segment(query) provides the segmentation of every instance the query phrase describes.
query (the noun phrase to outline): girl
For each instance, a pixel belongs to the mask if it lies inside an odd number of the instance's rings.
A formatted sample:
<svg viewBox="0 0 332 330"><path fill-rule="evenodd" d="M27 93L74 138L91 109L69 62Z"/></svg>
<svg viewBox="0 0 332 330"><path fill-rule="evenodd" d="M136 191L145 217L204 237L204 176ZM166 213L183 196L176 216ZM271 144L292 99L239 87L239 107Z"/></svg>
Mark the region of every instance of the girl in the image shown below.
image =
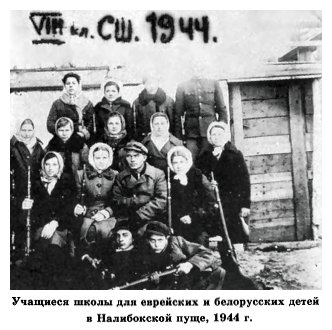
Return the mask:
<svg viewBox="0 0 332 330"><path fill-rule="evenodd" d="M44 151L42 147L42 142L37 138L35 136L34 124L31 119L25 119L20 125L17 133L10 139L10 167L12 175L12 187L13 189L11 193L12 197L11 210L11 230L15 232L16 237L15 242L16 247L21 247L24 241L24 234L26 217L26 213L22 211L20 206L27 195L28 179L28 168L30 165L30 179L32 188L33 188L38 177L42 159L44 155Z"/></svg>
<svg viewBox="0 0 332 330"><path fill-rule="evenodd" d="M102 241L110 237L112 228L114 227L115 219L113 216L113 211L109 203L111 199L111 191L118 172L111 169L113 158L113 152L110 146L103 143L96 143L90 148L89 155L89 162L85 171L78 171L77 184L80 192L85 195L84 201L77 204L74 211L75 217L83 216L80 232L80 242L85 246ZM85 187L82 187L82 183L85 183Z"/></svg>
<svg viewBox="0 0 332 330"><path fill-rule="evenodd" d="M227 225L230 238L233 243L243 243L249 241L249 228L244 219L248 217L250 213L250 179L247 167L243 155L229 140L230 137L224 123L218 122L212 122L209 126L207 132L207 136L210 146L199 158L197 164L204 174L210 177L212 171L219 186L220 196Z"/></svg>
<svg viewBox="0 0 332 330"><path fill-rule="evenodd" d="M167 154L170 149L175 146L181 146L184 144L169 132L169 120L167 115L163 113L159 112L152 115L150 121L151 132L142 142L148 150L148 160L149 164L162 170L166 173L167 167Z"/></svg>
<svg viewBox="0 0 332 330"><path fill-rule="evenodd" d="M77 170L82 168L83 163L87 163L88 153L88 148L84 141L84 139L74 132L74 126L73 121L69 118L65 117L61 117L56 121L55 128L55 135L50 141L47 147L46 146L46 151L55 151L60 153L64 160L64 172L70 172L75 173Z"/></svg>
<svg viewBox="0 0 332 330"><path fill-rule="evenodd" d="M102 139L102 141L111 147L113 151L113 169L120 171L125 168L124 155L123 149L128 141L128 138L126 128L126 124L123 116L119 112L115 111L107 115L106 121L106 125L104 129L104 133Z"/></svg>
<svg viewBox="0 0 332 330"><path fill-rule="evenodd" d="M115 81L110 81L105 84L104 89L104 96L100 102L96 104L95 109L95 120L96 134L95 141L101 141L104 134L104 129L106 129L107 122L109 114L115 111L121 114L125 121L125 125L127 129L129 136L129 140L132 136L133 130L133 121L134 123L131 107L129 102L123 99L120 95L120 87Z"/></svg>
<svg viewBox="0 0 332 330"><path fill-rule="evenodd" d="M71 238L71 232L73 218L74 202L76 194L74 177L63 172L64 165L61 155L55 152L48 152L44 157L41 164L41 174L32 191L32 199L26 198L22 204L22 208L26 210L31 209L32 231L36 253L42 260L42 265L41 270L44 271L43 281L47 288L59 288L57 281L65 275L64 269L69 266L65 263L68 261Z"/></svg>
<svg viewBox="0 0 332 330"><path fill-rule="evenodd" d="M171 184L171 202L173 226L175 235L181 236L190 241L198 242L202 244L206 244L207 234L209 227L207 212L214 201L212 187L208 180L199 169L193 167L192 156L190 151L186 148L182 146L175 146L168 153L168 165L172 172L170 180Z"/></svg>
<svg viewBox="0 0 332 330"><path fill-rule="evenodd" d="M56 135L55 126L56 121L61 117L66 117L71 119L74 124L74 132L76 132L87 141L90 137L93 130L93 105L83 94L81 90L81 80L80 76L72 72L65 75L62 80L64 87L64 91L61 97L52 104L47 120L47 128L50 133Z"/></svg>

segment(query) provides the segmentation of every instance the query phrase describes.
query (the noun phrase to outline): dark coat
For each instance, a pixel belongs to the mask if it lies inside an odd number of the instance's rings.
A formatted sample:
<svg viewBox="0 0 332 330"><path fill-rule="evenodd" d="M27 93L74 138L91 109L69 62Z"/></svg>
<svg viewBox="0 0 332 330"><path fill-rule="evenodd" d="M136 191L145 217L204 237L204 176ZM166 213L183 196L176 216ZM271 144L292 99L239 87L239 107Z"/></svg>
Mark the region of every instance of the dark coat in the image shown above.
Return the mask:
<svg viewBox="0 0 332 330"><path fill-rule="evenodd" d="M64 162L64 171L68 173L71 172L74 174L78 170L82 168L84 163L87 163L89 150L82 137L75 133L74 133L65 144L58 136L54 136L49 142L45 150L46 152L50 151L54 151L60 153L63 158Z"/></svg>
<svg viewBox="0 0 332 330"><path fill-rule="evenodd" d="M164 171L166 174L167 168L167 154L170 149L175 146L182 146L183 142L175 137L174 137L171 133L168 141L159 152L155 145L151 139L151 135L150 134L142 140L142 144L144 144L148 150L148 156L147 160L149 164Z"/></svg>
<svg viewBox="0 0 332 330"><path fill-rule="evenodd" d="M165 175L162 171L146 163L145 168L141 174L140 178L136 179L129 169L120 172L113 187L113 201L118 205L117 210L118 216L131 217L135 218L139 221L144 222L155 219L157 216L161 216L165 212L167 195L167 191Z"/></svg>
<svg viewBox="0 0 332 330"><path fill-rule="evenodd" d="M49 133L55 135L55 124L58 119L62 117L68 117L73 121L74 125L74 132L79 132L79 115L75 107L77 106L64 103L61 99L57 99L52 105L47 120L47 129ZM83 122L86 129L85 136L86 141L93 132L93 104L89 100L87 104L82 111L83 118Z"/></svg>
<svg viewBox="0 0 332 330"><path fill-rule="evenodd" d="M195 266L198 270L202 271L209 267L215 267L217 260L212 251L199 244L187 241L182 236L170 236L168 240L168 245L164 251L157 254L152 252L151 248L147 245L145 249L142 253L142 273L150 273L156 271L163 271L170 266L175 266L183 262L189 262Z"/></svg>
<svg viewBox="0 0 332 330"><path fill-rule="evenodd" d="M96 127L95 142L101 141L103 137L104 133L104 129L106 124L107 116L112 112L118 111L124 118L126 125L127 134L129 140L133 135L134 127L134 121L133 114L130 103L120 97L115 100L110 104L105 97L101 101L96 104L94 109L95 115L95 125Z"/></svg>
<svg viewBox="0 0 332 330"><path fill-rule="evenodd" d="M166 99L161 105L157 106L156 102L152 101L148 102L145 106L141 104L139 98L134 101L133 106L133 110L135 118L136 125L135 130L136 132L134 137L136 140L141 141L146 137L151 130L150 125L150 119L153 114L157 112L161 112L166 114L168 116L170 125L170 132L172 133L174 129L174 100L170 97L166 95Z"/></svg>
<svg viewBox="0 0 332 330"><path fill-rule="evenodd" d="M54 220L58 221L59 225L57 229L59 231L72 228L72 223L74 219L74 208L76 204L76 200L77 192L74 177L69 174L63 173L61 177L57 182L50 195L48 194L47 190L40 179L37 181L32 193L32 198L34 202L31 213L32 223L34 229L42 227L51 221Z"/></svg>
<svg viewBox="0 0 332 330"><path fill-rule="evenodd" d="M184 236L187 239L195 241L199 235L208 225L208 214L210 209L215 202L212 187L210 183L200 170L192 166L191 169L187 172L188 184L185 186L180 184L179 180L174 180L174 172L171 176L171 195L172 217L172 226L176 235ZM192 224L183 224L179 219L188 214L192 220Z"/></svg>
<svg viewBox="0 0 332 330"><path fill-rule="evenodd" d="M28 165L31 169L31 182L32 188L39 177L39 172L41 168L41 162L43 157L45 153L42 147L42 143L38 138L32 154L31 154L23 142L18 141L14 135L10 141L10 167L14 172L15 191L14 193L17 200L19 206L27 195L28 175Z"/></svg>
<svg viewBox="0 0 332 330"><path fill-rule="evenodd" d="M207 129L210 123L217 120L227 123L228 121L228 117L223 95L218 81L209 79L194 78L179 85L176 92L175 109L174 119L175 129L174 133L178 138L182 139L182 133L181 116L185 116L184 125L186 138L190 138L207 137Z"/></svg>
<svg viewBox="0 0 332 330"><path fill-rule="evenodd" d="M214 172L215 179L218 183L222 205L224 210L225 216L229 226L229 233L233 242L235 242L239 240L238 234L240 229L239 219L239 215L241 208L250 208L250 176L242 152L237 149L231 142L225 144L224 150L218 160L212 153L213 150L212 145L209 149L202 153L197 162L197 166L201 169L204 174L211 178L211 171Z"/></svg>

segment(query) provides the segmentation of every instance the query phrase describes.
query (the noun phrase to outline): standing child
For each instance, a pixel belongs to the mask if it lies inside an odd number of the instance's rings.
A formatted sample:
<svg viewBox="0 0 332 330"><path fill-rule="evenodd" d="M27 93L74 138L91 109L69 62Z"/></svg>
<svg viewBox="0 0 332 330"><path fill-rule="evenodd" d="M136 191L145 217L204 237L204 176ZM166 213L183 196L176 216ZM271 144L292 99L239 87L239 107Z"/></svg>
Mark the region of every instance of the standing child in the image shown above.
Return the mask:
<svg viewBox="0 0 332 330"><path fill-rule="evenodd" d="M88 148L84 141L84 139L76 133L74 132L74 128L73 121L69 118L65 117L61 117L56 121L55 128L55 135L50 141L47 147L46 146L46 151L55 151L61 154L64 160L64 172L71 172L75 174L77 170L82 169L83 163L87 163L88 153Z"/></svg>

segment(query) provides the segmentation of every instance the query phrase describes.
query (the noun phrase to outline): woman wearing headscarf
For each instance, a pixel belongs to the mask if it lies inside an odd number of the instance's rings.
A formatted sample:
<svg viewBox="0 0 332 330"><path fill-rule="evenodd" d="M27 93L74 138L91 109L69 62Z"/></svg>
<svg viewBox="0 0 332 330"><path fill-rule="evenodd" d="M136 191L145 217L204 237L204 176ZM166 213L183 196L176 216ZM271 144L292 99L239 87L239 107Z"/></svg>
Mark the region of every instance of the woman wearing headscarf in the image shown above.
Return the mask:
<svg viewBox="0 0 332 330"><path fill-rule="evenodd" d="M112 188L118 172L111 168L113 157L113 152L111 147L103 143L96 143L90 148L89 155L89 162L85 170L78 171L77 184L79 192L84 194L84 206L81 201L75 206L74 213L77 218L76 220L80 225L80 235L79 239L83 248L90 245L101 242L109 238L116 221L113 215L113 211L110 204ZM83 218L80 224L79 215ZM86 184L82 185L83 181Z"/></svg>
<svg viewBox="0 0 332 330"><path fill-rule="evenodd" d="M56 152L47 152L44 157L41 163L41 174L39 179L32 190L32 195L31 199L26 198L23 202L22 208L26 210L31 209L31 215L33 246L36 252L36 255L40 257L42 262L40 271L43 272L45 282L41 285L49 286L53 289L57 288L59 276L62 277L67 270L69 258L69 251L71 239L71 231L74 219L73 212L75 204L76 190L75 181L72 175L63 172L64 165L63 160L60 154Z"/></svg>
<svg viewBox="0 0 332 330"><path fill-rule="evenodd" d="M183 146L175 146L167 153L168 165L172 171L170 180L171 184L171 198L172 224L175 234L183 237L190 241L198 242L205 245L207 244L206 240L208 235L209 227L208 215L210 208L214 203L212 187L207 178L203 175L201 171L193 166L192 156L190 151Z"/></svg>
<svg viewBox="0 0 332 330"><path fill-rule="evenodd" d="M115 111L110 113L109 113L106 119L106 125L104 129L104 133L102 137L101 141L111 147L113 151L113 161L112 168L118 171L124 170L125 166L125 157L123 149L129 140L128 139L128 135L127 133L125 119L119 112Z"/></svg>
<svg viewBox="0 0 332 330"><path fill-rule="evenodd" d="M166 173L167 171L167 154L169 150L175 146L181 146L183 145L182 141L178 139L169 132L169 120L167 115L163 113L159 112L152 115L150 120L150 124L151 132L142 142L148 150L148 158L147 160L149 164L162 170Z"/></svg>
<svg viewBox="0 0 332 330"><path fill-rule="evenodd" d="M47 119L47 128L50 133L54 135L56 134L55 127L56 121L61 117L66 117L72 119L74 126L74 132L77 133L87 141L93 132L93 105L90 100L87 99L82 92L81 83L81 77L77 74L72 72L65 75L62 80L64 87L64 91L60 98L53 103Z"/></svg>
<svg viewBox="0 0 332 330"><path fill-rule="evenodd" d="M207 132L207 137L210 145L208 149L198 158L197 165L208 178L211 178L212 171L219 187L221 200L230 238L233 243L243 243L248 241L249 237L249 229L244 219L248 217L250 213L250 178L246 164L242 153L229 141L230 137L227 127L223 122L212 122L209 126Z"/></svg>
<svg viewBox="0 0 332 330"><path fill-rule="evenodd" d="M42 147L42 143L35 135L34 124L31 119L25 119L20 125L16 134L10 139L10 160L12 197L11 202L11 228L15 233L16 237L15 242L16 247L20 247L24 241L24 235L26 216L26 212L22 212L21 205L27 195L28 179L28 168L30 165L30 183L33 188L35 183L39 176L39 171L41 167L41 161L44 155L44 151Z"/></svg>
<svg viewBox="0 0 332 330"><path fill-rule="evenodd" d="M96 131L95 138L94 142L100 142L104 134L104 129L106 129L107 123L108 118L110 113L116 112L120 113L123 117L125 121L125 125L127 128L127 133L129 140L133 135L133 126L134 124L133 115L130 103L122 98L120 95L120 88L119 84L113 81L108 81L104 87L104 96L100 102L96 104L94 109L95 113L95 123L94 123Z"/></svg>
<svg viewBox="0 0 332 330"><path fill-rule="evenodd" d="M87 146L85 143L83 138L74 132L74 126L73 122L70 118L64 117L60 117L55 124L55 133L54 137L50 140L48 146L46 147L46 151L55 151L61 154L64 161L64 172L70 172L75 173L77 170L82 168L83 164L87 162L88 154L89 151Z"/></svg>
<svg viewBox="0 0 332 330"><path fill-rule="evenodd" d="M171 97L167 95L163 89L159 87L159 80L156 76L152 75L148 75L143 78L144 89L143 90L133 104L133 111L135 119L135 137L138 141L142 141L146 137L150 131L150 120L151 116L155 113L161 112L166 114L169 120L170 127L170 131L173 132L174 126L174 114L174 101Z"/></svg>

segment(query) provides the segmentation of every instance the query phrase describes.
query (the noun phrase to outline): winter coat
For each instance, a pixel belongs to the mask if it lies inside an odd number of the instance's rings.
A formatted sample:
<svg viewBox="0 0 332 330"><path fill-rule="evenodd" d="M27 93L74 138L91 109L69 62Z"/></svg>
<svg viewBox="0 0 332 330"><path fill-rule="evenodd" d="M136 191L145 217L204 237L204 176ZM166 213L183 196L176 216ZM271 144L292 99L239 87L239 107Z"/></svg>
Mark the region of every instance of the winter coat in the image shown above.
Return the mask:
<svg viewBox="0 0 332 330"><path fill-rule="evenodd" d="M52 105L47 119L47 128L48 132L54 135L56 134L55 129L55 124L58 119L62 117L68 117L73 121L74 125L74 132L79 132L79 115L75 105L64 103L61 99L57 99ZM93 104L89 100L87 104L82 110L83 124L86 129L84 132L85 140L88 140L90 136L93 132Z"/></svg>
<svg viewBox="0 0 332 330"><path fill-rule="evenodd" d="M27 195L28 177L28 167L29 165L31 170L30 175L32 189L35 183L39 178L39 172L41 168L41 161L45 153L42 147L42 143L38 138L31 155L23 142L18 141L14 135L10 141L10 169L14 171L14 177L15 189L14 194L17 199L17 205L20 205L24 199Z"/></svg>
<svg viewBox="0 0 332 330"><path fill-rule="evenodd" d="M111 198L112 188L116 178L118 172L111 169L110 167L101 173L99 173L89 165L87 165L86 170L84 177L85 181L84 194L84 205L88 207L87 214L89 216L96 212L104 209L109 212L110 216L114 215L113 214L113 210L110 204L111 202ZM78 202L80 202L82 190L83 170L77 171L76 181L78 192Z"/></svg>
<svg viewBox="0 0 332 330"><path fill-rule="evenodd" d="M167 195L167 191L165 175L162 171L146 163L145 168L141 174L140 178L137 180L128 168L119 173L113 188L113 199L117 205L117 212L120 217L129 217L142 223L154 219L158 216L161 216L165 212Z"/></svg>
<svg viewBox="0 0 332 330"><path fill-rule="evenodd" d="M31 213L32 223L34 229L42 227L51 221L56 220L59 225L57 229L59 231L72 228L74 217L74 208L76 204L76 198L77 192L74 177L68 173L63 173L55 185L50 195L41 180L39 179L36 183L32 193L32 198L34 201Z"/></svg>
<svg viewBox="0 0 332 330"><path fill-rule="evenodd" d="M223 95L218 81L209 79L191 78L193 79L180 84L177 89L176 94L174 120L175 129L174 130L175 136L181 139L182 137L182 131L181 116L184 116L184 127L186 138L190 138L207 137L207 129L210 123L216 120L228 123L228 117Z"/></svg>
<svg viewBox="0 0 332 330"><path fill-rule="evenodd" d="M158 150L157 148L151 139L151 135L149 134L142 142L148 150L148 156L147 160L149 164L164 171L166 174L167 168L167 154L170 149L175 146L179 146L183 145L183 142L181 141L171 134L170 134L168 142L165 144L161 150Z"/></svg>
<svg viewBox="0 0 332 330"><path fill-rule="evenodd" d="M188 183L186 186L180 184L179 180L174 180L174 173L171 174L171 197L172 221L172 226L176 235L184 236L187 239L195 241L199 235L203 230L207 230L206 228L210 219L208 215L215 202L215 200L211 184L198 168L191 167L187 174ZM186 215L190 216L192 220L192 224L183 224L179 219Z"/></svg>
<svg viewBox="0 0 332 330"><path fill-rule="evenodd" d="M61 154L64 161L64 171L68 173L68 172L72 172L74 175L77 170L82 169L84 163L87 163L89 150L82 137L75 133L73 134L65 144L58 136L55 136L50 140L48 145L45 150L48 151L55 151Z"/></svg>
<svg viewBox="0 0 332 330"><path fill-rule="evenodd" d="M221 155L219 160L212 154L213 148L212 146L201 155L197 161L197 165L207 177L211 178L211 172L213 171L215 179L218 183L221 200L226 220L229 225L229 230L232 241L235 242L239 240L238 232L240 236L240 228L242 228L239 223L239 215L241 208L250 208L250 176L242 152L237 149L231 142L227 142Z"/></svg>
<svg viewBox="0 0 332 330"><path fill-rule="evenodd" d="M100 102L96 104L94 109L95 115L95 124L96 128L95 141L96 142L102 141L104 133L104 128L107 124L106 121L109 113L114 112L119 112L123 116L125 120L127 133L129 141L132 138L134 129L134 122L133 113L129 102L125 100L120 97L115 100L110 104L105 97L100 101Z"/></svg>
<svg viewBox="0 0 332 330"><path fill-rule="evenodd" d="M142 263L142 273L151 273L157 271L163 271L170 266L175 266L183 262L190 262L194 267L200 271L202 271L209 267L215 268L218 263L218 261L212 251L199 244L187 241L182 236L170 236L168 240L168 245L164 251L160 253L153 253L150 247L146 245L145 251L143 251L141 265Z"/></svg>
<svg viewBox="0 0 332 330"><path fill-rule="evenodd" d="M148 134L151 130L150 125L150 118L154 113L159 112L166 113L169 119L170 127L170 132L173 132L174 128L174 100L170 97L166 95L165 101L159 106L152 100L145 105L141 103L139 98L136 99L133 104L133 112L135 117L135 121L136 125L135 130L136 132L134 138L138 141L142 141Z"/></svg>

